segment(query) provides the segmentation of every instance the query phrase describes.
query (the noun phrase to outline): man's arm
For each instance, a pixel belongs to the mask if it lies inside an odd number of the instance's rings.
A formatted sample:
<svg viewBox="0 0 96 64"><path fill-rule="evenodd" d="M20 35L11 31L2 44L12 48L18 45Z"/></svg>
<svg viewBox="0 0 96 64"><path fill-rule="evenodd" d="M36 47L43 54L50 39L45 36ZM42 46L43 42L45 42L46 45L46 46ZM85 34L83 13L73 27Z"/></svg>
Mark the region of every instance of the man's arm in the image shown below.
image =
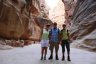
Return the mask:
<svg viewBox="0 0 96 64"><path fill-rule="evenodd" d="M71 42L69 31L67 29L67 33L69 42Z"/></svg>
<svg viewBox="0 0 96 64"><path fill-rule="evenodd" d="M48 37L49 39L50 41L51 35L50 31Z"/></svg>
<svg viewBox="0 0 96 64"><path fill-rule="evenodd" d="M69 31L67 30L68 39L70 39Z"/></svg>
<svg viewBox="0 0 96 64"><path fill-rule="evenodd" d="M52 28L49 32L48 39L49 37L49 45L50 43L52 31Z"/></svg>
<svg viewBox="0 0 96 64"><path fill-rule="evenodd" d="M58 28L58 35L59 43L60 45L61 37L61 32Z"/></svg>

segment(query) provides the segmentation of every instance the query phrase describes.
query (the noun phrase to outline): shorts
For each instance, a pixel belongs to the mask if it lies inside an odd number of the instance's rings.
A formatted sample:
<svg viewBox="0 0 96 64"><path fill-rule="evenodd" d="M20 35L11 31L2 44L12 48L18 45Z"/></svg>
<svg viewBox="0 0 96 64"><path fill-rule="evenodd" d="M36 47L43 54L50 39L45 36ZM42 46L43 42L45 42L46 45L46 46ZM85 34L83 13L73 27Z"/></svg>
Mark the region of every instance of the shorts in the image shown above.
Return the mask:
<svg viewBox="0 0 96 64"><path fill-rule="evenodd" d="M49 48L51 52L52 52L55 47L56 54L57 52L58 54L59 47L59 43L57 42L50 42L50 47Z"/></svg>
<svg viewBox="0 0 96 64"><path fill-rule="evenodd" d="M41 40L41 47L48 47L49 45L49 40Z"/></svg>

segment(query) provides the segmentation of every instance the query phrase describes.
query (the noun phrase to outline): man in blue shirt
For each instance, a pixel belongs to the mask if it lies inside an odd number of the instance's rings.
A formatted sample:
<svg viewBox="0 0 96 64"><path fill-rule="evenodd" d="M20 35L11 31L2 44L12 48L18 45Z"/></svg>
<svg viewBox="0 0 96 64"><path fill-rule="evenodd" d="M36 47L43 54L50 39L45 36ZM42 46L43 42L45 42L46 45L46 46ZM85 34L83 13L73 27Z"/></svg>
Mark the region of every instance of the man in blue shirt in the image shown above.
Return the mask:
<svg viewBox="0 0 96 64"><path fill-rule="evenodd" d="M53 27L51 29L49 33L49 38L50 50L51 54L50 55L49 60L53 59L53 50L55 46L55 51L56 57L55 55L56 60L59 60L58 56L58 52L60 39L59 40L60 36L59 38L60 31L57 27L57 23L53 23Z"/></svg>

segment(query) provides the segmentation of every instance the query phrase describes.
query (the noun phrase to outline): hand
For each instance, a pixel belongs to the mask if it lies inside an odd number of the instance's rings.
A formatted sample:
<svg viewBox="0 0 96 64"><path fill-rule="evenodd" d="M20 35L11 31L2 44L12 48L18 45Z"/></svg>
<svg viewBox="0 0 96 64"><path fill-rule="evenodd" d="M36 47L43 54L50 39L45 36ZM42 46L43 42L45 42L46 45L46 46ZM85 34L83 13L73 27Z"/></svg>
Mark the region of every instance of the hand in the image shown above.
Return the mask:
<svg viewBox="0 0 96 64"><path fill-rule="evenodd" d="M41 42L41 39L39 39L38 42Z"/></svg>
<svg viewBox="0 0 96 64"><path fill-rule="evenodd" d="M72 43L72 40L70 39L67 41L70 43Z"/></svg>
<svg viewBox="0 0 96 64"><path fill-rule="evenodd" d="M61 41L57 42L60 44L61 44Z"/></svg>

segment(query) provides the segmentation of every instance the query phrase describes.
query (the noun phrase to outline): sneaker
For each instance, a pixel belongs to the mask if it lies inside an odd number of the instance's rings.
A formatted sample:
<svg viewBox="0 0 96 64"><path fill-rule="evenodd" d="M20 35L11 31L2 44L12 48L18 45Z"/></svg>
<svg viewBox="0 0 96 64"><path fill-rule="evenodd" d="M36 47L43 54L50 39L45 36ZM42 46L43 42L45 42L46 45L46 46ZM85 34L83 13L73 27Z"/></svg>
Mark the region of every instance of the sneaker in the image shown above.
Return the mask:
<svg viewBox="0 0 96 64"><path fill-rule="evenodd" d="M59 60L58 55L56 55L56 60Z"/></svg>
<svg viewBox="0 0 96 64"><path fill-rule="evenodd" d="M70 58L70 56L68 56L67 60L70 61L71 61Z"/></svg>
<svg viewBox="0 0 96 64"><path fill-rule="evenodd" d="M62 58L62 61L66 60L65 59L64 55Z"/></svg>
<svg viewBox="0 0 96 64"><path fill-rule="evenodd" d="M46 60L46 57L44 57L44 60Z"/></svg>
<svg viewBox="0 0 96 64"><path fill-rule="evenodd" d="M53 58L52 54L49 58L49 60L52 60Z"/></svg>
<svg viewBox="0 0 96 64"><path fill-rule="evenodd" d="M43 58L42 56L40 60L43 60Z"/></svg>

